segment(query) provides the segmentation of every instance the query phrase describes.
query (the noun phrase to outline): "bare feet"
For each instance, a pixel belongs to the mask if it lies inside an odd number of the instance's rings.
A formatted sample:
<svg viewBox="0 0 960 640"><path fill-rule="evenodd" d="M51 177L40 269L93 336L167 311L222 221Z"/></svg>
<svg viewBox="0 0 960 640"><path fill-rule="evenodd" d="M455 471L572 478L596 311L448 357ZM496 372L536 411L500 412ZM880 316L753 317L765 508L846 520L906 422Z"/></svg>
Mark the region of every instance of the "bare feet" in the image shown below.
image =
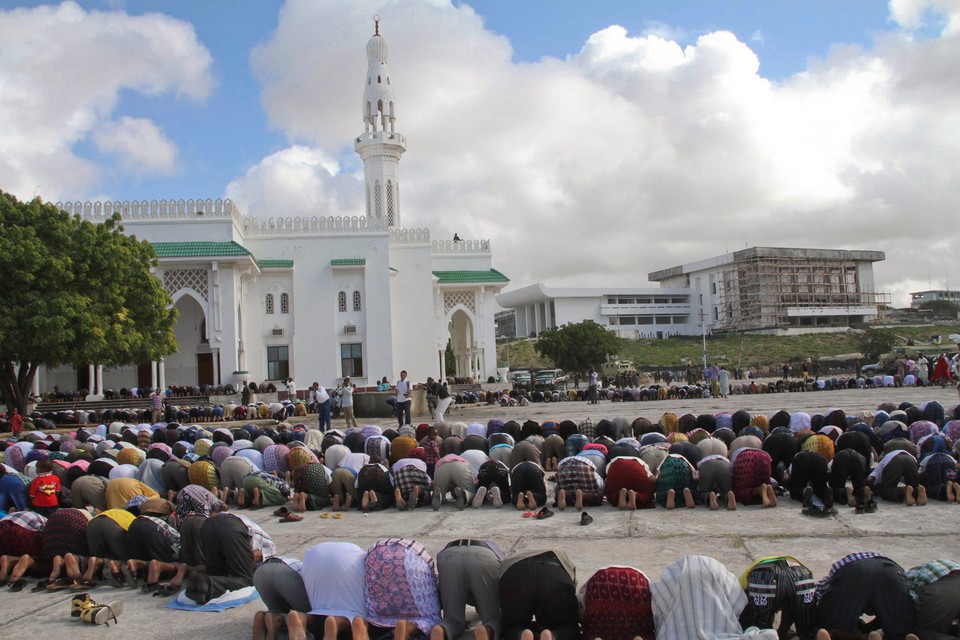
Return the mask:
<svg viewBox="0 0 960 640"><path fill-rule="evenodd" d="M501 492L499 486L493 486L490 491L492 496L492 500L494 508L503 508L503 502Z"/></svg>
<svg viewBox="0 0 960 640"><path fill-rule="evenodd" d="M323 640L337 640L339 630L338 625L339 618L335 616L326 616L324 623L324 627Z"/></svg>
<svg viewBox="0 0 960 640"><path fill-rule="evenodd" d="M429 640L445 640L445 636L443 627L438 624L432 628L429 636Z"/></svg>
<svg viewBox="0 0 960 640"><path fill-rule="evenodd" d="M762 503L764 508L772 508L777 506L777 500L775 492L772 486L768 484L761 485L761 491Z"/></svg>
<svg viewBox="0 0 960 640"><path fill-rule="evenodd" d="M475 640L493 640L494 633L492 628L486 625L480 625L474 629L474 634Z"/></svg>
<svg viewBox="0 0 960 640"><path fill-rule="evenodd" d="M239 489L238 491L236 503L239 508L244 508L246 505L246 491L243 489Z"/></svg>
<svg viewBox="0 0 960 640"><path fill-rule="evenodd" d="M353 640L369 640L369 635L366 623L361 617L358 616L353 619L351 626L352 636Z"/></svg>
<svg viewBox="0 0 960 640"><path fill-rule="evenodd" d="M340 508L341 504L340 497L338 494L333 496L332 503L332 511L337 512L341 510Z"/></svg>
<svg viewBox="0 0 960 640"><path fill-rule="evenodd" d="M671 510L675 509L676 493L672 488L668 490L666 500L666 509Z"/></svg>
<svg viewBox="0 0 960 640"><path fill-rule="evenodd" d="M552 633L549 629L545 629L541 632L540 636L540 640L554 640L554 637Z"/></svg>
<svg viewBox="0 0 960 640"><path fill-rule="evenodd" d="M364 491L361 500L361 509L364 513L369 511L369 491Z"/></svg>
<svg viewBox="0 0 960 640"><path fill-rule="evenodd" d="M532 510L536 509L537 505L536 500L534 496L531 491L527 491L525 495L526 495L527 504L529 509Z"/></svg>
<svg viewBox="0 0 960 640"><path fill-rule="evenodd" d="M637 509L636 497L637 497L636 491L631 489L627 494L627 506L629 510L633 511Z"/></svg>
<svg viewBox="0 0 960 640"><path fill-rule="evenodd" d="M414 486L410 494L410 499L407 503L407 509L411 509L415 508L419 506L421 489L419 486Z"/></svg>
<svg viewBox="0 0 960 640"><path fill-rule="evenodd" d="M583 493L581 489L577 489L575 494L576 496L576 503L575 501L576 510L579 512L583 510Z"/></svg>
<svg viewBox="0 0 960 640"><path fill-rule="evenodd" d="M828 631L824 629L820 629L816 635L815 640L831 640L831 637Z"/></svg>
<svg viewBox="0 0 960 640"><path fill-rule="evenodd" d="M917 492L918 492L917 503L920 506L924 506L928 503L928 498L925 486L923 485L918 485Z"/></svg>
<svg viewBox="0 0 960 640"><path fill-rule="evenodd" d="M849 507L855 507L856 504L854 496L853 487L846 487L847 505Z"/></svg>
<svg viewBox="0 0 960 640"><path fill-rule="evenodd" d="M955 497L955 501L959 504L960 504L960 483L952 482Z"/></svg>
<svg viewBox="0 0 960 640"><path fill-rule="evenodd" d="M733 511L737 509L737 503L735 493L732 491L727 491L727 510Z"/></svg>
<svg viewBox="0 0 960 640"><path fill-rule="evenodd" d="M905 501L906 506L911 507L916 505L917 503L916 499L914 495L914 488L909 485L905 487Z"/></svg>
<svg viewBox="0 0 960 640"><path fill-rule="evenodd" d="M253 496L251 502L252 508L261 508L261 494L259 488L254 487L252 492Z"/></svg>
<svg viewBox="0 0 960 640"><path fill-rule="evenodd" d="M397 488L394 492L395 503L398 510L406 510L406 502L403 498L399 488Z"/></svg>
<svg viewBox="0 0 960 640"><path fill-rule="evenodd" d="M520 640L534 640L534 636L533 632L528 629L526 629L521 633Z"/></svg>
<svg viewBox="0 0 960 640"><path fill-rule="evenodd" d="M718 500L716 492L709 492L708 497L709 510L718 510L719 508Z"/></svg>
<svg viewBox="0 0 960 640"><path fill-rule="evenodd" d="M620 489L619 493L618 504L618 509L623 510L627 510L627 490L625 487Z"/></svg>
<svg viewBox="0 0 960 640"><path fill-rule="evenodd" d="M684 487L683 494L686 508L695 508L695 501L692 492L689 487Z"/></svg>
<svg viewBox="0 0 960 640"><path fill-rule="evenodd" d="M307 636L306 624L307 620L306 614L296 611L291 610L287 615L287 627L289 640L306 640Z"/></svg>
<svg viewBox="0 0 960 640"><path fill-rule="evenodd" d="M947 503L955 501L955 491L954 484L956 483L950 482L946 482L946 491Z"/></svg>
<svg viewBox="0 0 960 640"><path fill-rule="evenodd" d="M516 507L518 511L523 511L525 508L525 501L526 497L524 493L520 493L517 497Z"/></svg>
<svg viewBox="0 0 960 640"><path fill-rule="evenodd" d="M558 510L563 511L567 508L566 500L566 495L565 490L562 489L557 492L557 506ZM531 633L531 640L532 640L532 631Z"/></svg>
<svg viewBox="0 0 960 640"><path fill-rule="evenodd" d="M268 612L264 618L266 633L266 640L276 640L279 632L286 626L283 615Z"/></svg>
<svg viewBox="0 0 960 640"><path fill-rule="evenodd" d="M341 511L347 512L351 508L352 504L353 496L348 493L342 506Z"/></svg>

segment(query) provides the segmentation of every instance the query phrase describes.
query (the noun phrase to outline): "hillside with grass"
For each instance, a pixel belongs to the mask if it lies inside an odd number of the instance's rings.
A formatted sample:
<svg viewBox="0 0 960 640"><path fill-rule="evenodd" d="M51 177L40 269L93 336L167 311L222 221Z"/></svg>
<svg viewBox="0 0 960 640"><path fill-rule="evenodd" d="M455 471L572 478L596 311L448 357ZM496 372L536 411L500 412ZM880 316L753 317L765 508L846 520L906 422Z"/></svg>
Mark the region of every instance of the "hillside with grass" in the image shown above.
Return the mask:
<svg viewBox="0 0 960 640"><path fill-rule="evenodd" d="M810 334L795 336L735 335L706 337L707 361L744 369L752 368L756 371L778 372L784 362L798 363L807 358L823 360L859 351L860 332L852 331L838 334ZM702 360L702 337L675 337L661 340L621 340L620 358L632 361L643 370L680 367L686 359L699 364ZM533 369L551 367L555 364L535 351L536 339L519 339L498 343L498 366ZM931 336L940 334L944 351L957 351L957 345L949 341L948 335L960 333L960 324L946 325L898 326L889 328L901 339L901 345L912 339L917 344L929 344Z"/></svg>

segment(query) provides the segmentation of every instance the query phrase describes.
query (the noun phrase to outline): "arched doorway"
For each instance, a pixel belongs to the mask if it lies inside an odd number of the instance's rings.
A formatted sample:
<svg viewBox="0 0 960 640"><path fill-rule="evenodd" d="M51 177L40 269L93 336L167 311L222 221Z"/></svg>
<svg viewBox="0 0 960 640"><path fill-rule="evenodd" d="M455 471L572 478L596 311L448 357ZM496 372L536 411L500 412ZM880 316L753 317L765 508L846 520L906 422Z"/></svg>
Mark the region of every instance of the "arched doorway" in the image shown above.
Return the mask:
<svg viewBox="0 0 960 640"><path fill-rule="evenodd" d="M462 378L471 378L478 382L484 382L483 357L478 345L475 322L471 312L459 306L449 314L448 324L451 347L456 361L456 376Z"/></svg>
<svg viewBox="0 0 960 640"><path fill-rule="evenodd" d="M173 306L179 311L175 332L178 348L177 352L165 358L166 384L181 385L215 384L215 355L210 349L207 334L205 307L191 291L183 290Z"/></svg>

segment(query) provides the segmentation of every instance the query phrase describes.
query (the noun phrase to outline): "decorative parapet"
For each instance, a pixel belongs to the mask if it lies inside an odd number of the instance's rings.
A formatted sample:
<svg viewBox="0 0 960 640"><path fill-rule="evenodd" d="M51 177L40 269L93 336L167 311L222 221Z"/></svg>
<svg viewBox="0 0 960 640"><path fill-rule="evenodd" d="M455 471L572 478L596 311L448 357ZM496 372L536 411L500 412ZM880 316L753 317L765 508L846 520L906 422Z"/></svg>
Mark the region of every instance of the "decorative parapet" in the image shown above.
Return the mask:
<svg viewBox="0 0 960 640"><path fill-rule="evenodd" d="M118 212L123 220L179 219L203 217L226 218L234 217L239 218L239 211L230 199L211 199L185 200L176 200L80 202L58 202L54 205L68 213L95 222L102 222Z"/></svg>
<svg viewBox="0 0 960 640"><path fill-rule="evenodd" d="M428 229L424 228L412 228L408 229L390 228L390 242L394 244L430 244L430 233Z"/></svg>
<svg viewBox="0 0 960 640"><path fill-rule="evenodd" d="M490 254L490 240L468 240L458 241L446 240L444 241L433 241L432 246L432 254Z"/></svg>
<svg viewBox="0 0 960 640"><path fill-rule="evenodd" d="M345 233L384 232L388 229L386 219L372 219L364 216L342 217L312 217L260 218L253 216L243 216L242 225L245 235L275 235L309 233Z"/></svg>

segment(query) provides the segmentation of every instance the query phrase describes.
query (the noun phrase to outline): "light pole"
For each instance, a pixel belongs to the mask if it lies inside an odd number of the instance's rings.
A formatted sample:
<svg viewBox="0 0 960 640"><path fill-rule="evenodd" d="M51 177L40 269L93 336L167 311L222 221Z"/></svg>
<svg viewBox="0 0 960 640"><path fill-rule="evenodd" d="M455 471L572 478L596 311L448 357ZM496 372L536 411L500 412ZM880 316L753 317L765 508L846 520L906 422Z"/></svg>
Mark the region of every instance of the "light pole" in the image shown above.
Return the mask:
<svg viewBox="0 0 960 640"><path fill-rule="evenodd" d="M705 313L701 307L700 314L701 318L702 336L702 359L704 376L706 376L707 364L706 332Z"/></svg>

